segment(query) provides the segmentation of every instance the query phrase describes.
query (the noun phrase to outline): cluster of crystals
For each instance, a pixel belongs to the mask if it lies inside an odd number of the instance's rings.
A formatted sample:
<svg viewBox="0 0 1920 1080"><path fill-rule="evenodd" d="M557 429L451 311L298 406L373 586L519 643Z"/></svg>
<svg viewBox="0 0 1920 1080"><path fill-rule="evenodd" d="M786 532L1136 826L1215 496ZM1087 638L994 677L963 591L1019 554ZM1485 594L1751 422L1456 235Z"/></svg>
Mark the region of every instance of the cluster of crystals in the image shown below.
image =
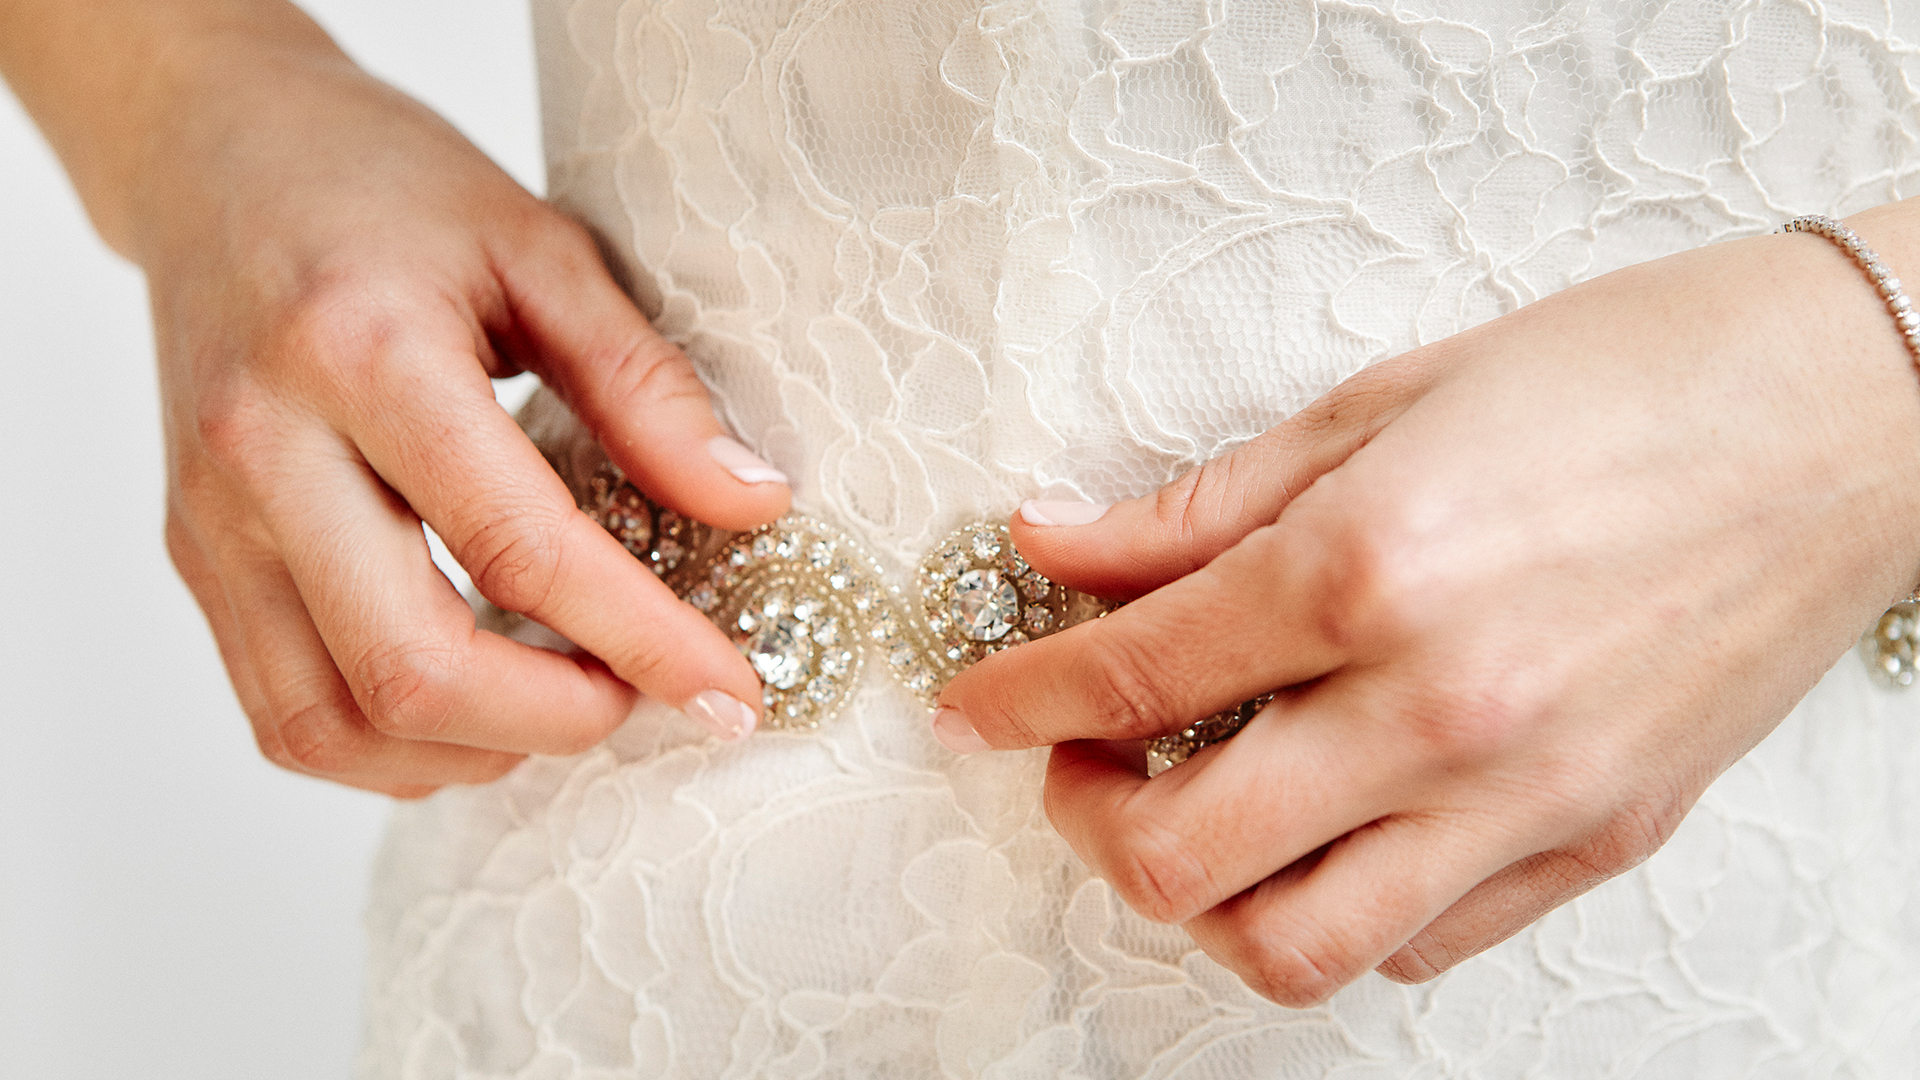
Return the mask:
<svg viewBox="0 0 1920 1080"><path fill-rule="evenodd" d="M731 538L651 503L610 463L595 471L585 511L730 636L763 682L764 727L811 730L838 713L858 680L866 643L877 649L896 678L930 704L949 679L982 658L1107 612L1108 604L1057 585L1029 566L1013 547L1006 527L983 521L964 526L938 545L919 570L921 620L910 619L883 583L878 565L847 538L819 523L796 515ZM1273 698L1271 693L1147 744L1150 772L1157 773L1234 734ZM1907 604L1890 612L1862 644L1874 649L1876 669L1899 686L1914 682L1920 605ZM697 558L711 541L721 545L704 563Z"/></svg>
<svg viewBox="0 0 1920 1080"><path fill-rule="evenodd" d="M628 480L620 469L609 462L601 465L589 481L590 503L582 509L658 575L665 576L676 569L704 544L710 531L709 527L652 503Z"/></svg>
<svg viewBox="0 0 1920 1080"><path fill-rule="evenodd" d="M1030 567L1014 548L1005 526L980 521L959 529L945 539L921 565L919 575L922 616L930 638L932 667L925 690L915 687L925 698L968 666L993 653L1060 629L1067 592Z"/></svg>
<svg viewBox="0 0 1920 1080"><path fill-rule="evenodd" d="M1835 243L1866 272L1893 317L1912 358L1920 365L1920 314L1903 290L1901 282L1877 255L1852 229L1836 219L1823 215L1805 215L1782 225L1782 232L1803 232L1819 235Z"/></svg>
<svg viewBox="0 0 1920 1080"><path fill-rule="evenodd" d="M1920 673L1920 665L1916 665L1916 653L1920 648L1920 604L1909 600L1890 608L1861 639L1860 652L1875 681L1886 687L1905 687L1913 684Z"/></svg>
<svg viewBox="0 0 1920 1080"><path fill-rule="evenodd" d="M861 640L883 621L896 618L876 568L843 537L806 518L790 517L731 539L685 593L685 599L726 631L763 681L764 726L788 729L812 729L838 712L857 681L862 662Z"/></svg>
<svg viewBox="0 0 1920 1080"><path fill-rule="evenodd" d="M589 483L590 503L581 508L641 561L649 561L654 533L653 506L640 491L628 481L621 470L609 463L595 472Z"/></svg>
<svg viewBox="0 0 1920 1080"><path fill-rule="evenodd" d="M1267 693L1191 725L1177 733L1147 741L1148 775L1155 775L1186 760L1194 753L1205 747L1225 741L1237 733L1274 699L1274 693Z"/></svg>

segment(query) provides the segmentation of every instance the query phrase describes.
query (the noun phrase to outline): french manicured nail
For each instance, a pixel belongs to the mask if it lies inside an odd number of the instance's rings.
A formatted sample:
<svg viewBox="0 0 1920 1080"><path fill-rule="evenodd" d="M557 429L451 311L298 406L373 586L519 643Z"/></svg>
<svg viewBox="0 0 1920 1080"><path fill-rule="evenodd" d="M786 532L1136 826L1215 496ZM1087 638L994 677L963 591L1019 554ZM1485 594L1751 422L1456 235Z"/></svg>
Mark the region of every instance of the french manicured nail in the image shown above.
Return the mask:
<svg viewBox="0 0 1920 1080"><path fill-rule="evenodd" d="M706 725L723 741L740 741L755 731L758 720L756 713L746 704L719 690L706 690L697 695L686 704L683 711Z"/></svg>
<svg viewBox="0 0 1920 1080"><path fill-rule="evenodd" d="M1028 500L1022 504L1019 510L1021 518L1029 525L1045 527L1086 525L1100 520L1110 507L1106 505L1082 501L1048 500Z"/></svg>
<svg viewBox="0 0 1920 1080"><path fill-rule="evenodd" d="M745 484L775 483L788 484L788 476L761 459L741 443L727 436L714 436L707 445L710 456L738 480Z"/></svg>
<svg viewBox="0 0 1920 1080"><path fill-rule="evenodd" d="M967 755L990 749L989 744L979 736L960 710L950 707L940 707L932 719L933 734L941 744L956 754Z"/></svg>

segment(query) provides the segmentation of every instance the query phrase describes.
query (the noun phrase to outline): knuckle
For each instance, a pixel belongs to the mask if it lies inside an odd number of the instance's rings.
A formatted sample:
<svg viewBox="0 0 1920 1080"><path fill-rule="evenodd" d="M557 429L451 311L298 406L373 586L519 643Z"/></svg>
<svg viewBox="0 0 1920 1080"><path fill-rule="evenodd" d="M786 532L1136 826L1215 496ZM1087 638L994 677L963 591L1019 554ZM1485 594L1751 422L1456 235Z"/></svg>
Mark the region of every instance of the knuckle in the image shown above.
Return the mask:
<svg viewBox="0 0 1920 1080"><path fill-rule="evenodd" d="M477 590L502 609L523 614L538 614L547 608L559 579L563 523L543 510L514 505L496 509L478 524L461 548L461 563L467 567Z"/></svg>
<svg viewBox="0 0 1920 1080"><path fill-rule="evenodd" d="M262 452L273 440L281 425L269 398L248 382L243 385L226 387L223 391L209 391L195 405L194 432L196 440L213 472L241 478L256 478L267 455ZM204 500L220 481L205 468L176 469L183 495Z"/></svg>
<svg viewBox="0 0 1920 1080"><path fill-rule="evenodd" d="M1322 1004L1359 974L1358 964L1350 957L1330 948L1330 943L1323 940L1306 947L1294 940L1259 940L1252 943L1243 977L1250 989L1261 996L1285 1007L1299 1009Z"/></svg>
<svg viewBox="0 0 1920 1080"><path fill-rule="evenodd" d="M1664 798L1640 800L1616 810L1605 826L1585 843L1562 852L1563 859L1574 864L1566 870L1567 888L1581 892L1639 865L1665 844L1678 826L1686 811L1678 799Z"/></svg>
<svg viewBox="0 0 1920 1080"><path fill-rule="evenodd" d="M643 691L669 683L675 660L668 650L656 642L642 641L628 648L601 657L618 677L631 686ZM582 751L596 744L608 732L602 732L599 736L580 735L581 743L566 751L570 753Z"/></svg>
<svg viewBox="0 0 1920 1080"><path fill-rule="evenodd" d="M636 334L603 357L594 359L584 369L598 374L597 398L608 404L630 408L639 403L654 405L689 399L704 403L708 398L706 389L679 347L653 334Z"/></svg>
<svg viewBox="0 0 1920 1080"><path fill-rule="evenodd" d="M415 642L391 646L368 655L358 667L361 702L368 722L378 731L405 739L432 739L444 731L452 719L460 673L460 654L445 643Z"/></svg>
<svg viewBox="0 0 1920 1080"><path fill-rule="evenodd" d="M1181 923L1209 907L1216 899L1213 878L1188 837L1157 819L1123 809L1120 813L1127 841L1116 857L1108 860L1110 884L1127 904L1146 919L1162 923Z"/></svg>
<svg viewBox="0 0 1920 1080"><path fill-rule="evenodd" d="M1363 650L1367 642L1389 645L1403 641L1414 632L1425 589L1409 570L1413 563L1403 545L1396 542L1386 530L1356 525L1329 537L1309 594L1317 598L1317 629L1329 643L1340 650Z"/></svg>
<svg viewBox="0 0 1920 1080"><path fill-rule="evenodd" d="M1093 693L1095 737L1118 739L1154 737L1185 723L1191 718L1177 716L1166 680L1164 659L1154 653L1149 643L1127 634L1108 634L1093 663L1090 682Z"/></svg>
<svg viewBox="0 0 1920 1080"><path fill-rule="evenodd" d="M347 772L358 762L354 747L354 719L349 710L336 702L323 701L310 703L294 708L273 727L280 747L277 755L269 751L268 757L277 764L299 771L326 775Z"/></svg>
<svg viewBox="0 0 1920 1080"><path fill-rule="evenodd" d="M1417 984L1427 982L1448 970L1456 960L1438 943L1417 938L1403 946L1379 966L1382 975L1404 984Z"/></svg>
<svg viewBox="0 0 1920 1080"><path fill-rule="evenodd" d="M1431 688L1408 699L1399 718L1403 731L1417 741L1437 764L1449 766L1488 761L1513 744L1521 733L1534 727L1539 710L1525 702L1510 686L1483 680L1468 680L1465 685Z"/></svg>
<svg viewBox="0 0 1920 1080"><path fill-rule="evenodd" d="M267 337L268 358L298 370L352 370L369 359L390 353L392 343L403 335L412 321L405 312L411 304L407 288L363 273L333 272L323 274L295 301Z"/></svg>

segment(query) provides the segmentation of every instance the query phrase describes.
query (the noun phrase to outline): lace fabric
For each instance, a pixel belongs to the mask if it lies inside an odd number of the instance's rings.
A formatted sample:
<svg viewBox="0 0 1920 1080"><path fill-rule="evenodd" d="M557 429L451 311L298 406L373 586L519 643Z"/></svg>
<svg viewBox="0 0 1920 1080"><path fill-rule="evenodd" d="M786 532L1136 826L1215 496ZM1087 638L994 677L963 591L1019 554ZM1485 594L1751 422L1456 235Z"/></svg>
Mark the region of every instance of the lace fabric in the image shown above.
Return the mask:
<svg viewBox="0 0 1920 1080"><path fill-rule="evenodd" d="M1280 2L1075 0L536 0L554 199L597 231L627 284L713 385L731 428L796 480L796 509L847 530L900 582L952 527L1040 494L1109 499L1139 494L1270 426L1370 361L1432 341L1599 272L1720 239L1764 232L1798 212L1843 214L1914 192L1920 8L1859 2ZM1259 1001L1174 929L1138 920L1055 837L1039 807L1040 753L954 758L931 740L922 706L875 671L824 729L717 745L673 712L646 705L602 748L398 809L376 878L364 1077L1233 1077L1905 1075L1920 1048L1920 927L1906 899L1920 862L1920 793L1911 779L1920 707L1873 692L1851 662L1832 674L1774 735L1716 784L1660 855L1482 957L1419 989L1367 977L1322 1008L1293 1013Z"/></svg>

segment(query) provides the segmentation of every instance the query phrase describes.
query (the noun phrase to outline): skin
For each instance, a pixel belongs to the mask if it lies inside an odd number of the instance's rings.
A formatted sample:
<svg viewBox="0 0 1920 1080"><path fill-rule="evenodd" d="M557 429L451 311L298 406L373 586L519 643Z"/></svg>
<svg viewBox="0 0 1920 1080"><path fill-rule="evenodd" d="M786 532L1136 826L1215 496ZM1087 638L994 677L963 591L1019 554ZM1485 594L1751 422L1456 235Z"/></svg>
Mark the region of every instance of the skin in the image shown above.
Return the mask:
<svg viewBox="0 0 1920 1080"><path fill-rule="evenodd" d="M946 688L939 723L1001 749L1053 745L1047 809L1075 850L1147 917L1184 924L1206 950L1276 1002L1310 1005L1371 968L1408 982L1433 976L1652 853L1712 779L1768 733L1877 612L1920 579L1920 379L1859 271L1824 239L1785 235L1722 244L1619 271L1366 371L1260 439L1084 526L1013 526L1027 559L1060 582L1137 602L1110 617L990 658ZM787 507L783 485L739 483L703 449L719 428L692 368L619 294L583 232L522 191L440 120L359 71L296 9L270 0L0 0L0 67L61 154L103 237L148 272L169 441L169 550L207 615L264 754L287 767L405 796L500 775L525 753L578 751L622 720L637 689L677 704L709 688L755 702L753 673L719 635L586 519L491 398L486 378L529 368L559 389L641 487L677 510L734 529L772 519ZM420 520L438 530L490 600L553 626L593 654L561 658L484 634L428 560ZM1275 687L1282 696L1240 736L1149 782L1137 743ZM1851 222L1894 267L1920 276L1920 209L1896 203Z"/></svg>
<svg viewBox="0 0 1920 1080"><path fill-rule="evenodd" d="M529 195L438 117L357 69L309 19L287 4L244 0L3 0L0 4L0 68L57 149L103 238L147 273L155 324L169 474L168 550L206 615L263 754L287 768L405 797L500 776L527 753L573 753L597 743L628 715L637 690L678 705L709 689L757 704L758 679L725 638L588 519L492 396L488 379L531 369L560 391L637 483L665 505L729 528L753 527L787 510L785 484L739 482L706 448L723 431L686 356L656 333L612 281L586 232ZM421 520L436 530L488 600L551 625L586 651L565 657L476 630L471 610L430 562Z"/></svg>
<svg viewBox="0 0 1920 1080"><path fill-rule="evenodd" d="M1080 527L1012 525L1020 550L1042 572L1085 591L1139 599L1106 618L986 659L948 685L936 730L972 732L994 749L1053 745L1045 794L1052 821L1077 852L1144 916L1185 926L1204 949L1268 998L1293 1007L1318 1003L1370 968L1409 983L1432 977L1653 853L1712 780L1766 735L1886 606L1920 581L1920 381L1886 311L1858 269L1825 239L1797 234L1724 243L1636 266L1575 287L1453 338L1372 367L1253 443ZM1148 781L1138 744L1278 686L1282 696L1235 737ZM1891 204L1850 221L1896 267L1920 267L1913 204Z"/></svg>

